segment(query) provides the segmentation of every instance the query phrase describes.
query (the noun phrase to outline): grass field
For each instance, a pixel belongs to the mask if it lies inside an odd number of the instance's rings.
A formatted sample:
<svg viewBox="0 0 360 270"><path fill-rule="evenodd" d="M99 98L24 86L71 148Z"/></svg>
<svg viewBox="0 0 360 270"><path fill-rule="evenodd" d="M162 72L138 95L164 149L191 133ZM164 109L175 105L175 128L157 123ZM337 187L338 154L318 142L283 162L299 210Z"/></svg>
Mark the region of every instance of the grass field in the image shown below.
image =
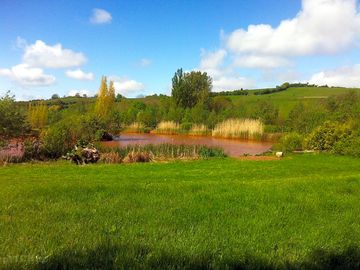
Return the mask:
<svg viewBox="0 0 360 270"><path fill-rule="evenodd" d="M280 116L286 117L292 108L300 101L304 103L311 104L317 104L319 100L323 100L331 96L339 95L351 91L360 91L360 89L346 88L338 88L316 87L293 87L284 91L271 94L262 95L258 95L250 94L246 96L229 96L235 104L245 104L250 106L255 104L260 101L266 100L276 105L279 109Z"/></svg>
<svg viewBox="0 0 360 270"><path fill-rule="evenodd" d="M299 155L271 161L250 161L225 158L186 162L115 165L91 165L80 167L62 162L45 164L19 164L0 168L0 269L146 269L151 268L166 269L329 269L342 266L336 269L358 269L360 265L360 159L322 155Z"/></svg>

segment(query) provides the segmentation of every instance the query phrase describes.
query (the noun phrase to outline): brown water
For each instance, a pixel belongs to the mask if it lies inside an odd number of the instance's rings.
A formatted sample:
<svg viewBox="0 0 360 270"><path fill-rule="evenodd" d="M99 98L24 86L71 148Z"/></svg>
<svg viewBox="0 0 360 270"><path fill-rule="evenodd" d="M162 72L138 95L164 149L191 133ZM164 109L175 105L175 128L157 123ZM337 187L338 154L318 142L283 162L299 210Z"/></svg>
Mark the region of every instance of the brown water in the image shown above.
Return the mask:
<svg viewBox="0 0 360 270"><path fill-rule="evenodd" d="M176 144L199 145L204 145L212 147L221 147L228 156L237 157L246 154L254 155L259 154L265 152L271 148L272 144L268 142L262 142L246 141L231 139L227 139L215 138L207 136L198 136L176 135L143 134L135 134L130 133L126 134L121 134L117 140L107 142L103 142L103 145L111 147L124 147L130 145L162 144L165 143Z"/></svg>

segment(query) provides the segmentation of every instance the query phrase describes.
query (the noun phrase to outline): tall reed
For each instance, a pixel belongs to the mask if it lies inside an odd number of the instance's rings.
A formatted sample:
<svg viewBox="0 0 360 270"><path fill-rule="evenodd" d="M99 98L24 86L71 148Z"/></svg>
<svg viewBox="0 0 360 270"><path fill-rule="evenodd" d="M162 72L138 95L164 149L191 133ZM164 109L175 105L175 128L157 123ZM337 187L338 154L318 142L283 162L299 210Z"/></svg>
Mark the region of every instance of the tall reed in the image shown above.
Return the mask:
<svg viewBox="0 0 360 270"><path fill-rule="evenodd" d="M176 134L180 133L180 129L181 129L179 124L173 121L162 121L157 125L156 129L152 131L153 133L162 134Z"/></svg>
<svg viewBox="0 0 360 270"><path fill-rule="evenodd" d="M212 132L212 136L217 137L228 138L251 139L253 140L258 139L262 139L264 135L264 127L263 123L259 120L253 119L228 119L216 125Z"/></svg>
<svg viewBox="0 0 360 270"><path fill-rule="evenodd" d="M206 125L202 124L194 124L191 128L188 133L188 135L207 135L209 134L209 130Z"/></svg>
<svg viewBox="0 0 360 270"><path fill-rule="evenodd" d="M119 156L123 160L130 155L135 156L139 154L143 155L147 155L151 157L150 160L162 160L185 159L194 159L214 157L222 157L226 156L223 149L215 147L209 147L202 145L192 145L160 144L156 145L152 144L146 145L131 145L125 147L111 148L103 148L104 152L100 155L108 154L105 152L112 153L110 156Z"/></svg>
<svg viewBox="0 0 360 270"><path fill-rule="evenodd" d="M135 133L144 133L146 129L144 124L140 122L133 122L133 123L127 126L126 127L124 131L124 132Z"/></svg>

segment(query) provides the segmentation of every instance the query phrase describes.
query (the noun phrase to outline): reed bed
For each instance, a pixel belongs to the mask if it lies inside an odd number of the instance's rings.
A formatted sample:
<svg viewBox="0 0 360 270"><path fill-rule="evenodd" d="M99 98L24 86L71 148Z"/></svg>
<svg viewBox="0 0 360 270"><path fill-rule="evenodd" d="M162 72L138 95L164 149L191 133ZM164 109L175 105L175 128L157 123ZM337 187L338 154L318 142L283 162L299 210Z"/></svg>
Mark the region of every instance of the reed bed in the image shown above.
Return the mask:
<svg viewBox="0 0 360 270"><path fill-rule="evenodd" d="M264 135L264 127L263 123L259 120L253 119L228 119L216 125L212 132L212 136L216 137L229 138L236 138L243 139L256 140L263 139Z"/></svg>
<svg viewBox="0 0 360 270"><path fill-rule="evenodd" d="M107 163L112 163L111 160L116 160L115 164L118 163L125 162L123 163L140 162L159 161L168 160L174 160L201 159L213 157L224 157L226 156L223 149L219 148L209 147L202 145L191 145L159 144L151 144L147 145L134 145L125 147L117 148L104 148L103 151L108 151L100 154L110 158L107 158L101 159L102 162ZM110 157L120 157L115 159L113 159ZM119 158L122 160L119 162Z"/></svg>
<svg viewBox="0 0 360 270"><path fill-rule="evenodd" d="M173 121L162 121L157 125L156 129L152 131L152 133L161 134L179 134L181 130L181 128L179 124Z"/></svg>
<svg viewBox="0 0 360 270"><path fill-rule="evenodd" d="M188 135L201 136L208 135L210 132L206 125L202 124L196 124L192 126L188 133Z"/></svg>
<svg viewBox="0 0 360 270"><path fill-rule="evenodd" d="M147 129L146 128L144 124L140 122L135 122L127 126L126 127L124 131L124 132L133 133L142 133L146 132Z"/></svg>

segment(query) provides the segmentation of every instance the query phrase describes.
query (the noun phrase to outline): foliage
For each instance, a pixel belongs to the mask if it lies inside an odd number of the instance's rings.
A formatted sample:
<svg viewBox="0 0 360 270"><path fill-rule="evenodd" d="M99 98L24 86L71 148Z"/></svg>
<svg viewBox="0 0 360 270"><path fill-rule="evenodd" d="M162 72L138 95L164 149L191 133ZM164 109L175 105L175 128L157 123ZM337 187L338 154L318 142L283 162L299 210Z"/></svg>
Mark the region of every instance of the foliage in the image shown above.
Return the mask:
<svg viewBox="0 0 360 270"><path fill-rule="evenodd" d="M191 108L200 103L207 104L209 100L210 93L212 86L212 79L208 76L206 72L203 73L199 71L193 71L189 73L185 73L179 68L172 79L172 96L176 104L181 107L186 108Z"/></svg>
<svg viewBox="0 0 360 270"><path fill-rule="evenodd" d="M111 80L108 87L107 81L107 77L103 76L101 82L97 98L95 107L95 111L96 115L102 119L107 119L115 102L115 90L113 82Z"/></svg>
<svg viewBox="0 0 360 270"><path fill-rule="evenodd" d="M321 108L321 106L314 107L305 105L305 104L301 102L296 104L289 114L286 124L290 131L292 131L304 134L310 133L313 129L323 123L326 118L326 111Z"/></svg>
<svg viewBox="0 0 360 270"><path fill-rule="evenodd" d="M280 139L278 147L280 151L287 152L298 151L303 149L304 138L300 134L294 132L286 134Z"/></svg>
<svg viewBox="0 0 360 270"><path fill-rule="evenodd" d="M14 96L10 96L10 92L7 92L4 96L0 98L0 136L10 137L13 136L18 136L23 134L29 129L25 121L25 116L20 110L18 105L16 104Z"/></svg>
<svg viewBox="0 0 360 270"><path fill-rule="evenodd" d="M306 139L306 144L309 149L318 150L333 151L336 143L340 141L345 140L350 136L352 131L350 126L346 124L340 124L337 122L326 121L324 124L316 128Z"/></svg>
<svg viewBox="0 0 360 270"><path fill-rule="evenodd" d="M256 105L254 109L254 117L262 120L263 123L268 125L272 125L276 123L278 119L279 113L279 109L272 104L271 102L263 100L264 101L259 101Z"/></svg>
<svg viewBox="0 0 360 270"><path fill-rule="evenodd" d="M359 158L360 156L360 131L355 131L357 132L354 132L349 136L338 141L334 144L333 152L337 154L344 155L354 156Z"/></svg>
<svg viewBox="0 0 360 270"><path fill-rule="evenodd" d="M33 105L32 103L29 103L28 114L28 121L32 128L35 129L42 129L47 125L48 119L48 108L46 104L42 101L37 104Z"/></svg>
<svg viewBox="0 0 360 270"><path fill-rule="evenodd" d="M75 129L71 122L66 121L62 121L56 124L55 124L48 129L43 133L42 138L44 145L46 155L50 158L54 158L56 159L64 155L73 148L81 133L80 129Z"/></svg>

